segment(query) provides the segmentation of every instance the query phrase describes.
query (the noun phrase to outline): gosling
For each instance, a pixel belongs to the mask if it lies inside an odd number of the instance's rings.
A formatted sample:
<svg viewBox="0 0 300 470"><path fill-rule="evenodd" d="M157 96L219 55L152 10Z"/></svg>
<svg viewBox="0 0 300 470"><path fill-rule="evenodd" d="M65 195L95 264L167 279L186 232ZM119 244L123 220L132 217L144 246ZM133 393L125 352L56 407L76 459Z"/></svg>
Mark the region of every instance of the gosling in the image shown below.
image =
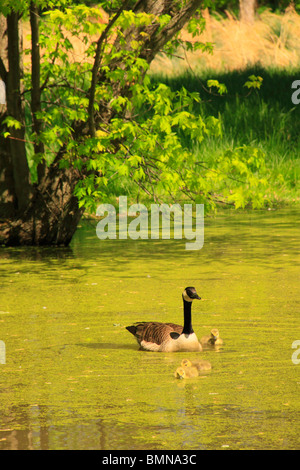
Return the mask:
<svg viewBox="0 0 300 470"><path fill-rule="evenodd" d="M176 378L180 379L193 378L198 377L199 375L198 369L196 367L192 366L188 367L184 366L181 366L177 368L174 374Z"/></svg>
<svg viewBox="0 0 300 470"><path fill-rule="evenodd" d="M212 329L210 335L203 336L200 341L200 342L202 345L203 346L218 346L223 344L223 340L220 338L218 329Z"/></svg>
<svg viewBox="0 0 300 470"><path fill-rule="evenodd" d="M184 367L194 367L198 370L198 374L200 372L207 371L211 370L212 367L210 362L205 360L195 360L191 361L188 359L183 359L181 362L181 366Z"/></svg>

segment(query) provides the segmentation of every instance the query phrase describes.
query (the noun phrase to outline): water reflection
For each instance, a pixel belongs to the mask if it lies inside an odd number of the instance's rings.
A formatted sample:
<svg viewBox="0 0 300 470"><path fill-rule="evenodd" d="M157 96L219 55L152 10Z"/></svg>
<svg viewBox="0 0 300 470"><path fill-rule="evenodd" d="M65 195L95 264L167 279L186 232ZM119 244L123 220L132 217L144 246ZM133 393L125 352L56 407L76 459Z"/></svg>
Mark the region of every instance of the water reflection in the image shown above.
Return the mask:
<svg viewBox="0 0 300 470"><path fill-rule="evenodd" d="M167 447L171 449L189 449L200 450L227 447L234 449L244 448L257 449L263 441L264 449L284 448L296 449L300 446L297 436L290 431L295 424L295 420L291 419L290 413L285 411L272 411L234 405L229 403L225 405L204 405L197 402L193 384L185 384L184 403L177 415L177 424L167 426L160 424L159 415L167 410L156 410L157 425L148 427L152 437L142 441L138 438L140 430L133 423L125 427L107 421L104 416L90 421L79 420L76 416L70 417L71 423L58 426L53 426L51 417L52 409L46 406L26 406L12 407L5 415L1 414L1 421L5 428L0 431L0 450L31 450L72 449L125 450L164 449L161 443L166 435L176 433L180 427L181 445ZM218 425L218 433L213 445L207 441L207 435ZM269 426L274 426L274 434L269 433ZM276 431L278 427L282 428L280 434ZM298 412L296 419L300 417Z"/></svg>

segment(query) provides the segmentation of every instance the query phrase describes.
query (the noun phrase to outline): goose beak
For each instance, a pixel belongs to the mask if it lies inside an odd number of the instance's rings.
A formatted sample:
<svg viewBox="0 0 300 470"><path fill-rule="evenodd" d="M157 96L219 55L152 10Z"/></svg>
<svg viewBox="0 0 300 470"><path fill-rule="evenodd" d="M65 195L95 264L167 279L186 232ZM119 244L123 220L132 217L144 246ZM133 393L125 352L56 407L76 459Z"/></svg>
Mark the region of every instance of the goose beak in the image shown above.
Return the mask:
<svg viewBox="0 0 300 470"><path fill-rule="evenodd" d="M202 299L200 298L202 297L198 296L198 293L197 295L196 293L194 298L200 300Z"/></svg>

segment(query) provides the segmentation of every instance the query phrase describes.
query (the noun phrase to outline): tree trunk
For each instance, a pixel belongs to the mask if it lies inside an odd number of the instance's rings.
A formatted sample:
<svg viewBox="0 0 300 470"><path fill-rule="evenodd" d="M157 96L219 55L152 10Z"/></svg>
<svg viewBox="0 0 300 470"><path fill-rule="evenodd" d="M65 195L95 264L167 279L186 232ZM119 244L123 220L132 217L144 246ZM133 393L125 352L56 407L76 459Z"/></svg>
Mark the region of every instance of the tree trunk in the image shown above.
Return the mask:
<svg viewBox="0 0 300 470"><path fill-rule="evenodd" d="M32 78L31 99L31 107L33 122L33 128L37 138L42 130L42 121L37 117L37 113L41 111L41 101L40 78L40 57L39 34L39 12L35 3L31 1L30 8L30 20L32 36L31 39L31 74ZM44 175L46 168L45 162L42 158L44 151L44 147L43 143L38 141L38 138L34 145L34 148L36 157L41 159L41 160L37 168L39 182Z"/></svg>
<svg viewBox="0 0 300 470"><path fill-rule="evenodd" d="M10 150L9 141L3 137L0 132L0 225L2 221L9 218L13 219L16 214L17 200L16 195L14 189L14 181L13 168ZM1 224L0 226L0 244L1 242ZM1 118L0 120L0 128L1 126Z"/></svg>
<svg viewBox="0 0 300 470"><path fill-rule="evenodd" d="M7 77L7 114L20 123L20 128L11 127L9 131L11 135L9 139L10 145L10 151L13 168L14 184L15 193L17 197L17 209L22 212L27 208L32 192L30 182L30 177L25 145L25 121L24 108L21 96L21 79L19 22L19 18L17 13L13 12L7 16L8 57L8 61L9 69Z"/></svg>
<svg viewBox="0 0 300 470"><path fill-rule="evenodd" d="M249 24L253 24L255 19L255 13L257 5L257 0L239 0L240 8L240 19L241 21Z"/></svg>
<svg viewBox="0 0 300 470"><path fill-rule="evenodd" d="M9 140L4 138L0 131L0 212L1 218L14 218L17 205L17 200L15 192L14 183L13 167L10 148L10 144ZM0 15L0 77L4 82L7 89L8 67L8 56L7 23L6 18L2 15ZM3 128L2 122L7 114L7 109L6 105L0 105L0 128Z"/></svg>
<svg viewBox="0 0 300 470"><path fill-rule="evenodd" d="M20 87L21 77L17 14L12 14L7 18L8 42L8 59L9 69L7 75L8 100L7 100L8 114L22 123L21 130L10 129L12 139L5 139L0 135L0 244L11 245L69 245L83 212L78 206L78 202L74 194L75 185L83 176L73 167L61 169L59 164L64 151L59 152L54 162L49 168L43 167L39 174L39 182L34 185L30 184L29 173L25 149L24 115L21 98ZM171 18L169 24L160 29L156 23L146 28L149 36L141 53L142 57L150 63L158 51L180 30L197 8L201 6L204 0L191 0L179 10L168 0L139 0L134 7L134 11L152 13L156 15L169 14ZM34 130L38 135L42 125L34 114L40 110L39 74L34 73L39 67L38 28L35 6L32 1L31 8L32 47L32 109ZM95 88L101 77L95 64L90 92L90 112L95 113L90 119L89 123L74 123L74 137L81 136L83 132L92 135L103 117L94 111L93 101L95 96ZM128 44L140 34L140 28L132 27L125 32ZM120 88L116 84L116 93L126 94L129 90ZM42 149L36 143L35 152L40 153ZM106 38L100 37L98 43L101 54L101 42ZM0 73L5 61L0 59ZM116 63L114 67L123 66Z"/></svg>
<svg viewBox="0 0 300 470"><path fill-rule="evenodd" d="M0 244L4 244L8 246L27 245L69 245L84 210L79 208L77 199L73 194L75 186L79 178L75 171L72 167L68 169L60 170L59 163L59 159L47 169L47 173L41 182L33 187L33 194L30 203L24 212L18 211L14 218L12 218L0 221Z"/></svg>

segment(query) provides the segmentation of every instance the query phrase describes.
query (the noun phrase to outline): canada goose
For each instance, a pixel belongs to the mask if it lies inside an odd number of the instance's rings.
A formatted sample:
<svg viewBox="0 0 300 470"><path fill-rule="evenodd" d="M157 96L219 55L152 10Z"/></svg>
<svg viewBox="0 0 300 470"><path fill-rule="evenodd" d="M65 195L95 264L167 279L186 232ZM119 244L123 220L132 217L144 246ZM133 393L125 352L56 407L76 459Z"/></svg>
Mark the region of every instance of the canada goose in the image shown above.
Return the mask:
<svg viewBox="0 0 300 470"><path fill-rule="evenodd" d="M149 322L138 322L125 328L135 336L139 345L142 350L167 352L186 351L201 351L202 347L192 327L191 312L192 301L195 299L201 299L198 295L194 287L187 287L182 294L184 309L184 327L171 323Z"/></svg>
<svg viewBox="0 0 300 470"><path fill-rule="evenodd" d="M192 366L187 367L185 366L181 366L177 368L174 374L176 378L182 379L187 378L193 378L198 377L199 373L197 368Z"/></svg>
<svg viewBox="0 0 300 470"><path fill-rule="evenodd" d="M219 337L219 330L217 329L212 329L211 332L211 334L206 336L203 336L200 341L202 345L213 346L221 345L223 344L223 340Z"/></svg>
<svg viewBox="0 0 300 470"><path fill-rule="evenodd" d="M198 371L199 372L211 370L211 363L205 360L195 360L191 361L188 359L183 359L181 362L181 366L184 367L196 367Z"/></svg>

